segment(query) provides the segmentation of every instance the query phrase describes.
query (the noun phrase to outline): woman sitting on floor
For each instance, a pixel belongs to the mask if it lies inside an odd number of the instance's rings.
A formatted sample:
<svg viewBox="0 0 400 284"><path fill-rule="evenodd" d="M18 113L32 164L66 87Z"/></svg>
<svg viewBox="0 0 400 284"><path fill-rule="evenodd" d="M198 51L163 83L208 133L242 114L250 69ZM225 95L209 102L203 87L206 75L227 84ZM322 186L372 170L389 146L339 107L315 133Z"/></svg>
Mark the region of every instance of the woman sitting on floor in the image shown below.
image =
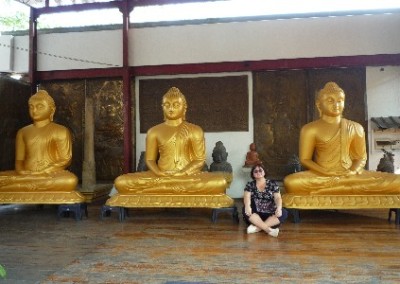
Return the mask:
<svg viewBox="0 0 400 284"><path fill-rule="evenodd" d="M286 209L282 208L282 200L279 187L275 181L266 179L266 175L267 173L265 169L262 165L254 165L251 170L251 176L252 180L247 183L244 189L244 199L243 216L245 221L248 226L247 231L248 234L263 231L274 237L277 237L279 233L279 226L287 219L288 213Z"/></svg>

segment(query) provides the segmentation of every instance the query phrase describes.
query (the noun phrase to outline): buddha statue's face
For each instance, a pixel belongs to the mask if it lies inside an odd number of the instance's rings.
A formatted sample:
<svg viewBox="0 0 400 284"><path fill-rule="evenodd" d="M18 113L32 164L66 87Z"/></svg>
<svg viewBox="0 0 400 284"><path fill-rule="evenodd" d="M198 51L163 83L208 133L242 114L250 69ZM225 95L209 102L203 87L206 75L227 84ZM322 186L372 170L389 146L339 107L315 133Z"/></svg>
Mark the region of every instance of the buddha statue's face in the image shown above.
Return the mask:
<svg viewBox="0 0 400 284"><path fill-rule="evenodd" d="M320 96L317 102L317 106L319 110L321 115L325 115L334 117L336 116L340 116L344 110L345 96L343 92L339 91L340 92L335 92L325 93Z"/></svg>
<svg viewBox="0 0 400 284"><path fill-rule="evenodd" d="M170 97L167 96L163 98L162 106L164 114L165 119L173 120L181 118L184 118L184 116L186 109L183 99L180 97L174 97L170 96Z"/></svg>
<svg viewBox="0 0 400 284"><path fill-rule="evenodd" d="M213 151L212 155L213 159L213 161L219 163L227 161L227 159L228 153L225 151L220 150L218 151Z"/></svg>
<svg viewBox="0 0 400 284"><path fill-rule="evenodd" d="M42 121L47 119L51 119L54 113L55 109L51 106L47 100L40 98L31 98L29 101L29 113L33 121Z"/></svg>

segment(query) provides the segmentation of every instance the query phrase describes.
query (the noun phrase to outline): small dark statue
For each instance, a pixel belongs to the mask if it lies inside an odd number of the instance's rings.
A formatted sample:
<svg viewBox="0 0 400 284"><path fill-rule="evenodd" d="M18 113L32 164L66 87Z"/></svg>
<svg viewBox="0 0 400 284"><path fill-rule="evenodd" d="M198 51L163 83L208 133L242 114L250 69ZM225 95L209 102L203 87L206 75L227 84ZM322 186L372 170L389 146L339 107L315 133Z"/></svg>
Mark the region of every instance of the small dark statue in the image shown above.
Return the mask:
<svg viewBox="0 0 400 284"><path fill-rule="evenodd" d="M136 171L139 172L143 171L147 171L148 170L147 166L145 162L145 151L142 151L139 159Z"/></svg>
<svg viewBox="0 0 400 284"><path fill-rule="evenodd" d="M383 172L394 173L394 154L391 152L389 152L384 149L381 150L385 153L384 154L382 158L381 158L379 163L377 167L377 171Z"/></svg>
<svg viewBox="0 0 400 284"><path fill-rule="evenodd" d="M214 172L219 171L223 172L227 172L232 173L232 168L231 163L227 162L228 152L227 152L225 147L221 141L218 141L215 146L213 150L212 156L213 158L213 162L210 166L209 172Z"/></svg>
<svg viewBox="0 0 400 284"><path fill-rule="evenodd" d="M293 154L289 160L287 166L286 165L288 174L290 174L302 171L303 169L298 156L295 154Z"/></svg>

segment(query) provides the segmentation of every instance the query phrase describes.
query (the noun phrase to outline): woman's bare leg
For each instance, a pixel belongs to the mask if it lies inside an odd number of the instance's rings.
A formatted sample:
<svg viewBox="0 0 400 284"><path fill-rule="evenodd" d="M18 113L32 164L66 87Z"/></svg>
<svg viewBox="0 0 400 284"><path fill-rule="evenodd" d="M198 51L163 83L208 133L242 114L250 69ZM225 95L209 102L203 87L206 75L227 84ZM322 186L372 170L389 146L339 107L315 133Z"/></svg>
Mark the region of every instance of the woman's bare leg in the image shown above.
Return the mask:
<svg viewBox="0 0 400 284"><path fill-rule="evenodd" d="M280 224L280 223L279 219L275 216L271 216L269 217L264 221L262 220L258 214L254 213L249 217L249 221L254 225L261 229L267 233L269 233L273 230L271 227L276 225Z"/></svg>

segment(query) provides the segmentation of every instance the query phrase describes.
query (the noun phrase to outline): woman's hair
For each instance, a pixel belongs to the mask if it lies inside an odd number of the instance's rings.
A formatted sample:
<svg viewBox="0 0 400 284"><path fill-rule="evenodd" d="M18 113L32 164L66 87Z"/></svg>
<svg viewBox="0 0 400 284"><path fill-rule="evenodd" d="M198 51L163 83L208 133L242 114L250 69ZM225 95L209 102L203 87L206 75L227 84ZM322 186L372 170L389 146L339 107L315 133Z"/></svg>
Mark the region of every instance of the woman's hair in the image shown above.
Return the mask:
<svg viewBox="0 0 400 284"><path fill-rule="evenodd" d="M267 171L263 165L261 164L257 164L255 165L251 168L250 175L253 180L255 179L254 176L254 174L253 173L256 168L260 168L263 169L264 173L264 178L267 174Z"/></svg>

